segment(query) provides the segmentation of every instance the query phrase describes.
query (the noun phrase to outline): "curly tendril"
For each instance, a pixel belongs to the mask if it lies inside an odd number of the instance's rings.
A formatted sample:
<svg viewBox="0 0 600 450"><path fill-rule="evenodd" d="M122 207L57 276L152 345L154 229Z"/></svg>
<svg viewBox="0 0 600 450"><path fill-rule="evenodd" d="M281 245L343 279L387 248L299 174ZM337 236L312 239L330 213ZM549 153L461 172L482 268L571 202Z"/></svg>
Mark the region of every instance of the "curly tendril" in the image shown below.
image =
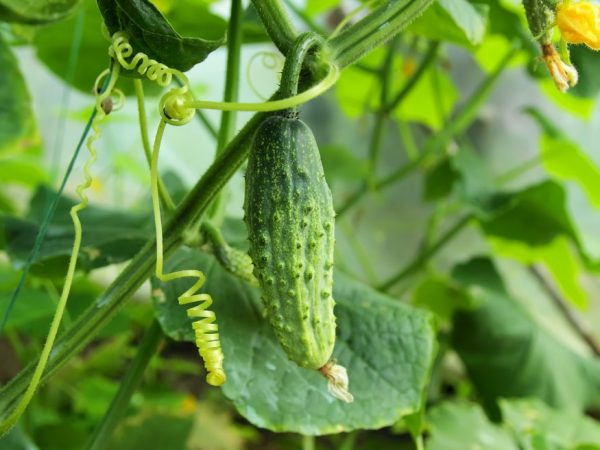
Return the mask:
<svg viewBox="0 0 600 450"><path fill-rule="evenodd" d="M254 83L252 76L252 68L255 62L261 57L262 66L266 69L280 71L283 66L284 59L277 53L269 51L260 51L251 56L251 57L247 64L246 75L248 85L253 93L258 97L267 101L267 97L261 94Z"/></svg>
<svg viewBox="0 0 600 450"><path fill-rule="evenodd" d="M180 71L169 67L151 58L143 52L134 53L133 47L129 42L127 35L123 32L115 32L112 37L112 42L109 48L109 55L113 58L126 70L136 71L141 75L163 87L167 87L171 82L174 76L178 77L186 88L189 84L187 77Z"/></svg>
<svg viewBox="0 0 600 450"><path fill-rule="evenodd" d="M195 320L192 324L195 336L195 342L200 355L203 359L207 373L207 382L214 386L220 386L225 382L226 378L223 366L224 356L221 347L215 313L207 309L212 305L212 297L208 294L198 292L204 284L206 279L204 273L198 270L182 270L164 274L163 267L163 252L162 227L158 186L158 161L159 151L166 124L165 120L161 120L156 134L151 161L151 190L156 236L156 245L157 257L155 274L158 279L165 282L183 278L197 279L192 286L178 297L179 304L184 306L196 303L196 305L188 308L187 316Z"/></svg>
<svg viewBox="0 0 600 450"><path fill-rule="evenodd" d="M64 285L45 343L28 388L14 410L0 426L0 436L14 426L30 402L39 384L55 340L66 306L73 280L82 239L82 226L78 213L88 206L88 198L84 192L92 185L92 178L90 170L97 157L94 142L99 139L101 134L100 125L107 115L102 105L106 100L110 98L119 73L119 65L114 65L111 71L107 70L103 71L97 79L94 88L96 95L96 100L95 104L96 114L91 126L93 133L85 142L90 156L83 168L84 181L76 187L76 192L81 201L71 208L70 213L74 228L74 241L71 253ZM100 93L99 87L102 81L110 72L110 79L104 92ZM121 92L115 104L117 108L122 106L123 97Z"/></svg>

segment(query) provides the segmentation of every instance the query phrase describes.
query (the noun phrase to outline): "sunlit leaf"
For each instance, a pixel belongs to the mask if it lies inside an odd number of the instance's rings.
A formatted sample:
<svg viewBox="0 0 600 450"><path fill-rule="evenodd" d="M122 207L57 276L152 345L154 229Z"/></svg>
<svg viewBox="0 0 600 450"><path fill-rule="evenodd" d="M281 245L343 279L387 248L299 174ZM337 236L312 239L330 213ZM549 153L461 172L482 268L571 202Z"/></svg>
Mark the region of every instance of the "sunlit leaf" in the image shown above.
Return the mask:
<svg viewBox="0 0 600 450"><path fill-rule="evenodd" d="M31 106L30 96L15 57L7 44L0 34L0 92L0 159L27 151L35 150L39 144L39 139Z"/></svg>
<svg viewBox="0 0 600 450"><path fill-rule="evenodd" d="M408 30L415 33L424 35L433 40L443 40L452 42L467 46L474 46L481 43L485 33L488 9L486 5L482 5L476 6L466 0L439 0L427 9L425 13L409 26Z"/></svg>
<svg viewBox="0 0 600 450"><path fill-rule="evenodd" d="M57 21L63 19L73 12L81 0L0 0L0 21L15 22L30 24L42 24Z"/></svg>
<svg viewBox="0 0 600 450"><path fill-rule="evenodd" d="M403 416L418 411L420 398L427 379L434 351L432 331L428 315L392 300L337 273L334 286L338 334L334 356L348 371L354 403L345 404L328 395L325 380L318 372L300 368L289 360L277 342L272 330L263 316L258 291L229 275L216 265L213 258L191 251L181 251L169 260L167 270L195 267L203 270L207 276L206 290L213 296L225 359L225 370L229 377L222 390L233 402L239 412L255 425L277 431L293 431L308 434L322 434L362 428L377 428L391 424ZM190 280L165 284L154 284L155 302L158 318L167 334L176 339L193 340L193 334L184 308L177 304L177 297L190 284Z"/></svg>
<svg viewBox="0 0 600 450"><path fill-rule="evenodd" d="M135 51L146 53L149 57L178 70L187 71L196 64L204 60L208 55L222 44L225 37L221 35L216 38L184 37L177 33L155 6L147 0L98 0L98 5L111 35L118 31L126 32ZM204 13L209 14L208 9Z"/></svg>

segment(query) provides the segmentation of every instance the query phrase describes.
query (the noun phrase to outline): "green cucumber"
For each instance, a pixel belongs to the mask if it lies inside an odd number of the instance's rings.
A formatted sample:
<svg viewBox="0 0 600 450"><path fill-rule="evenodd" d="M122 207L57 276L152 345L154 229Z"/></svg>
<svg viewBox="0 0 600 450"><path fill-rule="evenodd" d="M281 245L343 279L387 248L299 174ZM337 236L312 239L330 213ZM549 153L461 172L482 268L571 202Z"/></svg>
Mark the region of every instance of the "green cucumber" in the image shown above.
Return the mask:
<svg viewBox="0 0 600 450"><path fill-rule="evenodd" d="M267 316L281 345L289 358L300 366L311 369L320 369L330 361L335 341L334 301L332 297L334 238L334 212L331 192L326 182L318 148L312 132L305 123L294 117L276 115L268 118L257 129L251 148L246 176L245 219L249 232L250 247L249 252L254 264L254 273L260 284Z"/></svg>

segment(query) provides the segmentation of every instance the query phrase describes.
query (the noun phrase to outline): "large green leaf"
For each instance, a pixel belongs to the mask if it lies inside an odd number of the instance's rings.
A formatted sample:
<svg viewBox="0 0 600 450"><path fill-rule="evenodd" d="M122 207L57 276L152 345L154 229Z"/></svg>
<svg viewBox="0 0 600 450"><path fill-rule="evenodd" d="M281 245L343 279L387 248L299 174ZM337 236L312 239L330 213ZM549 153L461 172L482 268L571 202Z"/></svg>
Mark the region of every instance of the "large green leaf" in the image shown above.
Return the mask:
<svg viewBox="0 0 600 450"><path fill-rule="evenodd" d="M490 422L479 405L462 402L445 402L432 408L428 415L429 429L431 436L426 445L426 450L465 450L469 449L502 450L519 450L518 446L513 440L509 432L499 425Z"/></svg>
<svg viewBox="0 0 600 450"><path fill-rule="evenodd" d="M29 437L24 433L20 426L17 426L14 428L4 436L0 437L0 448L3 450L38 450L39 447L33 443Z"/></svg>
<svg viewBox="0 0 600 450"><path fill-rule="evenodd" d="M458 311L455 315L452 337L453 345L463 361L475 386L485 401L491 402L500 397L520 397L535 396L556 407L580 410L600 399L600 361L578 353L557 337L555 332L539 321L520 303L508 294L500 277L490 259L477 258L456 267L452 274L455 280L468 288L479 307L474 309Z"/></svg>
<svg viewBox="0 0 600 450"><path fill-rule="evenodd" d="M76 88L85 93L92 94L95 79L109 65L108 48L110 44L101 32L102 18L94 0L84 0L78 13L61 22L54 23L39 29L35 35L33 42L37 57L56 75L62 79L69 82ZM69 58L67 57L70 47L75 36L75 31L79 20L83 20L83 26L77 59L77 64L73 70L69 70Z"/></svg>
<svg viewBox="0 0 600 450"><path fill-rule="evenodd" d="M579 79L577 84L574 88L570 89L570 93L577 96L588 98L595 98L600 90L600 82L597 75L600 70L600 60L597 53L584 45L575 45L570 48L571 59L579 74Z"/></svg>
<svg viewBox="0 0 600 450"><path fill-rule="evenodd" d="M578 239L569 214L566 208L566 195L563 187L558 183L551 181L545 181L513 194L506 194L495 203L495 208L488 211L487 215L482 217L482 226L485 232L490 235L523 242L531 246L546 245L558 236L565 235L571 237L576 241Z"/></svg>
<svg viewBox="0 0 600 450"><path fill-rule="evenodd" d="M223 271L211 257L189 250L181 250L168 261L166 269L199 268L207 274L206 291L213 295L228 379L223 388L224 394L232 400L239 412L255 425L277 431L293 431L308 434L323 434L363 428L379 428L393 423L403 416L417 411L420 405L420 395L427 383L435 346L429 315L394 301L338 273L334 289L338 322L338 335L334 356L348 371L354 403L345 404L328 395L325 380L318 372L300 368L288 360L264 317L258 291ZM167 334L176 339L193 340L193 335L184 308L177 304L177 298L190 284L190 280L161 284L154 280L154 291L157 316Z"/></svg>
<svg viewBox="0 0 600 450"><path fill-rule="evenodd" d="M40 24L52 22L60 20L68 16L76 7L80 0L0 0L0 21L17 22L29 24Z"/></svg>
<svg viewBox="0 0 600 450"><path fill-rule="evenodd" d="M446 117L451 113L458 98L458 93L447 72L436 66L431 66L394 111L394 118L404 122L418 122L435 129L441 128ZM380 107L381 84L379 77L374 73L350 66L343 71L336 85L336 96L340 104L341 109L350 117L356 117ZM385 57L385 50L380 47L366 56L360 61L370 67L377 68L381 66ZM410 74L406 72L406 76L391 76L390 99L399 91L407 80ZM406 61L402 61L400 57L396 57L393 63L393 72L399 74L404 72L403 66ZM362 86L361 90L356 88Z"/></svg>
<svg viewBox="0 0 600 450"><path fill-rule="evenodd" d="M590 418L568 412L553 410L539 400L501 400L500 405L504 422L519 438L523 448L538 450L562 448L569 449L588 444L594 444L595 448L600 448L600 424ZM542 442L544 446L537 444Z"/></svg>
<svg viewBox="0 0 600 450"><path fill-rule="evenodd" d="M213 39L209 39L197 37L183 37L178 34L154 5L146 0L97 0L102 15L111 35L118 31L126 32L135 51L145 53L150 57L170 67L183 71L187 71L196 64L204 60L208 55L222 44L224 40L223 36Z"/></svg>
<svg viewBox="0 0 600 450"><path fill-rule="evenodd" d="M0 35L0 154L0 163L4 159L37 147L39 143L39 139L31 106L31 100L25 82L19 69L17 61L10 48Z"/></svg>
<svg viewBox="0 0 600 450"><path fill-rule="evenodd" d="M420 17L411 24L408 30L415 33L424 35L432 39L448 41L471 47L481 43L485 34L488 9L487 5L474 5L466 0L438 0Z"/></svg>
<svg viewBox="0 0 600 450"><path fill-rule="evenodd" d="M597 450L600 446L600 425L593 420L582 415L552 409L539 400L531 399L522 400L514 399L502 399L500 403L502 414L502 424L493 423L487 418L479 405L460 401L446 402L434 407L428 414L431 436L426 446L427 450L453 450L474 449L497 450Z"/></svg>
<svg viewBox="0 0 600 450"><path fill-rule="evenodd" d="M86 270L116 263L131 258L152 234L152 224L147 213L133 213L106 209L90 205L79 214L83 228L82 248L78 260L78 268ZM63 196L57 207L54 219L48 230L48 234L34 262L33 270L40 275L55 276L62 276L66 270L66 264L72 248L74 233L69 211L76 202ZM6 252L15 263L21 263L27 258L31 250L41 222L51 198L55 193L41 187L31 201L29 216L23 219L7 215L0 217L0 242L4 242Z"/></svg>

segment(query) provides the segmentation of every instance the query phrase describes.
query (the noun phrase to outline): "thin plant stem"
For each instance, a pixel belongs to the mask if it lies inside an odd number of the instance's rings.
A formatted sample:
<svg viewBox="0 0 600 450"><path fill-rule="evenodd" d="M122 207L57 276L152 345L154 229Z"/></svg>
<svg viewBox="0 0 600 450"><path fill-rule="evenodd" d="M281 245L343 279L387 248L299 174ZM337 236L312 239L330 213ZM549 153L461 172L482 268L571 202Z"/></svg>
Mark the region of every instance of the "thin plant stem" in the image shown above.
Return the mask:
<svg viewBox="0 0 600 450"><path fill-rule="evenodd" d="M97 113L95 108L90 115L82 133L64 175L59 188L45 212L43 220L37 233L33 247L27 259L23 268L16 287L5 310L0 323L0 334L1 334L11 313L23 287L27 276L35 259L38 255L57 207L59 201L74 167L75 163L92 125ZM109 74L105 79L101 91L103 93L110 82L111 75Z"/></svg>
<svg viewBox="0 0 600 450"><path fill-rule="evenodd" d="M151 149L148 134L148 128L143 87L142 81L138 79L134 79L134 87L136 95L141 138L144 152L147 163L150 165L151 161ZM159 176L158 183L158 189L160 198L165 208L169 211L174 210L175 204L161 178Z"/></svg>
<svg viewBox="0 0 600 450"><path fill-rule="evenodd" d="M446 123L440 132L431 137L417 159L411 161L375 183L375 190L382 190L404 179L440 152L455 135L462 132L471 124L480 108L489 97L498 79L514 56L518 49L515 47L508 51L495 70L486 77L456 115ZM348 197L341 207L336 208L338 216L342 216L364 196L367 190L360 188Z"/></svg>
<svg viewBox="0 0 600 450"><path fill-rule="evenodd" d="M415 139L414 135L410 126L410 124L405 121L401 120L398 123L398 127L399 133L409 161L412 161L418 158L419 152Z"/></svg>
<svg viewBox="0 0 600 450"><path fill-rule="evenodd" d="M381 150L381 147L385 131L387 115L383 108L387 104L390 87L390 81L394 58L399 38L395 38L389 45L386 56L382 64L380 71L381 92L380 95L380 110L376 113L374 127L371 136L371 140L369 148L369 160L367 174L367 186L374 187L377 167Z"/></svg>
<svg viewBox="0 0 600 450"><path fill-rule="evenodd" d="M317 24L314 20L298 7L297 7L295 3L290 0L283 0L285 4L310 30L323 35L327 34L326 30Z"/></svg>
<svg viewBox="0 0 600 450"><path fill-rule="evenodd" d="M351 248L356 258L364 271L370 285L377 285L379 282L375 271L370 263L369 258L356 235L355 230L351 228L349 224L344 221L340 221L340 225L343 232L346 237Z"/></svg>
<svg viewBox="0 0 600 450"><path fill-rule="evenodd" d="M315 440L314 436L304 435L302 435L302 450L315 450Z"/></svg>
<svg viewBox="0 0 600 450"><path fill-rule="evenodd" d="M218 137L218 133L216 128L201 109L196 109L195 113L195 117L197 117L198 121L202 124L211 136L212 138L217 139ZM184 86L183 82L178 78L180 77L175 77L175 80L179 87L183 87Z"/></svg>
<svg viewBox="0 0 600 450"><path fill-rule="evenodd" d="M65 78L66 83L63 87L59 117L58 123L56 129L56 135L53 147L52 154L51 174L53 181L59 169L61 150L63 145L66 123L66 111L70 102L71 86L77 66L83 35L85 20L85 11L82 9L75 19L74 28L69 53Z"/></svg>
<svg viewBox="0 0 600 450"><path fill-rule="evenodd" d="M158 321L155 319L145 333L139 345L138 350L134 358L131 362L124 376L120 382L119 388L112 401L101 422L94 431L86 448L88 450L101 450L106 448L113 433L116 427L125 414L128 406L133 395L141 382L145 370L158 349L162 340L163 334L162 329Z"/></svg>
<svg viewBox="0 0 600 450"><path fill-rule="evenodd" d="M281 1L282 0L251 0L265 27L269 36L278 49L286 56L291 48L298 34L289 17Z"/></svg>
<svg viewBox="0 0 600 450"><path fill-rule="evenodd" d="M575 333L581 338L596 357L600 359L600 346L589 329L582 323L557 290L547 278L539 267L532 265L528 268L530 273L536 280L552 301Z"/></svg>
<svg viewBox="0 0 600 450"><path fill-rule="evenodd" d="M437 41L431 43L425 55L416 70L411 75L398 93L394 97L383 109L387 112L391 112L410 94L415 86L421 79L424 74L436 59L440 45Z"/></svg>
<svg viewBox="0 0 600 450"><path fill-rule="evenodd" d="M393 276L380 285L378 289L384 292L388 290L408 276L412 274L422 267L446 245L450 241L461 231L468 225L472 218L473 217L469 214L460 219L430 246L419 254L413 261L406 266L397 274Z"/></svg>
<svg viewBox="0 0 600 450"><path fill-rule="evenodd" d="M355 445L358 435L358 431L355 431L348 433L345 438L342 442L339 448L339 450L354 450Z"/></svg>
<svg viewBox="0 0 600 450"><path fill-rule="evenodd" d="M242 30L242 25L243 13L241 0L231 0L230 16L228 28L226 75L223 102L237 102L239 95L240 70L241 48L243 39ZM221 121L217 141L216 155L221 154L234 133L235 127L236 115L236 111L222 111L221 116ZM210 214L211 220L218 224L224 219L224 212L226 204L227 192L225 188L216 198Z"/></svg>

